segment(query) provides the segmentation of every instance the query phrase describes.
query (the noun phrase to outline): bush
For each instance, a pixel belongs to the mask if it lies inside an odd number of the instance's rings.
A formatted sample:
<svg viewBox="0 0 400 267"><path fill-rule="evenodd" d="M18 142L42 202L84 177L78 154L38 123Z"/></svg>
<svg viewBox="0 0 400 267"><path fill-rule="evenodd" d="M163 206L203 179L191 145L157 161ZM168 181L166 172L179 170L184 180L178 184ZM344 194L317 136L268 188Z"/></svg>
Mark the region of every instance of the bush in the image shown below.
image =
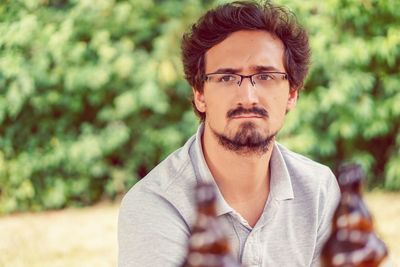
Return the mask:
<svg viewBox="0 0 400 267"><path fill-rule="evenodd" d="M313 55L313 65L304 90L301 94L297 109L288 117L288 122L281 136L282 141L292 148L329 165L334 169L344 160L356 162L362 165L366 171L368 180L370 186L382 186L387 189L400 189L400 183L400 77L398 73L400 62L400 1L380 1L331 0L318 3L299 3L293 7L300 15L310 32Z"/></svg>
<svg viewBox="0 0 400 267"><path fill-rule="evenodd" d="M7 0L0 5L0 213L58 208L70 205L85 205L93 203L104 197L112 198L128 189L169 153L184 143L197 127L197 121L190 107L191 88L184 82L180 56L180 38L189 25L207 8L219 1L193 0L184 1L116 0ZM289 116L279 139L291 148L334 167L345 159L357 161L367 169L371 185L381 185L388 189L400 189L400 119L400 79L398 73L400 53L400 5L395 1L364 1L340 0L296 2L280 0L292 8L310 31L313 54L313 66L297 107Z"/></svg>
<svg viewBox="0 0 400 267"><path fill-rule="evenodd" d="M190 109L190 88L182 81L179 44L177 43L188 21L194 17L203 9L198 1L189 1L183 4L179 0L160 3L145 0L119 1L103 0L66 1L9 1L0 5L0 16L2 20L0 28L0 84L2 89L0 95L0 183L0 212L9 212L17 210L36 210L62 207L75 204L90 204L104 196L113 197L131 186L162 158L184 142L196 127L196 120Z"/></svg>

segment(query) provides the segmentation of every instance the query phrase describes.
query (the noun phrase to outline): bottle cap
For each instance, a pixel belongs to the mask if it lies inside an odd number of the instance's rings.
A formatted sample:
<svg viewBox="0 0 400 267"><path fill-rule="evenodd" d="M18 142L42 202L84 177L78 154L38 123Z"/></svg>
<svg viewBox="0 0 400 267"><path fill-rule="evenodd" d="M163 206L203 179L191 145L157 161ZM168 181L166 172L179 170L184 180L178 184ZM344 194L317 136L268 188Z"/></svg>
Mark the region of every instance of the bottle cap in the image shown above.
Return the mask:
<svg viewBox="0 0 400 267"><path fill-rule="evenodd" d="M211 183L199 183L196 187L196 191L195 196L197 204L198 203L209 203L215 201L216 197L215 189L213 184Z"/></svg>
<svg viewBox="0 0 400 267"><path fill-rule="evenodd" d="M361 182L364 176L364 173L360 165L356 164L344 164L339 167L339 176L338 181L340 185L350 185L352 184Z"/></svg>

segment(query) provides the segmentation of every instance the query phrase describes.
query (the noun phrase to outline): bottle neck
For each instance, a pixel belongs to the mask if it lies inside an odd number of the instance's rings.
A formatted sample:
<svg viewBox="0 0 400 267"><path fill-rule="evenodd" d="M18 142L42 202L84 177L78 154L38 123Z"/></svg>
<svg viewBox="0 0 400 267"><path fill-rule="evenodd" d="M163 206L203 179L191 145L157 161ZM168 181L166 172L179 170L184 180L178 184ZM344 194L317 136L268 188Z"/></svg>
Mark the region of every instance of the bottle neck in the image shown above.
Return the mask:
<svg viewBox="0 0 400 267"><path fill-rule="evenodd" d="M197 209L198 214L200 214L208 216L216 217L216 211L215 204L213 203L199 203Z"/></svg>
<svg viewBox="0 0 400 267"><path fill-rule="evenodd" d="M351 193L359 195L363 194L362 193L362 186L361 181L355 181L355 182L343 184L339 184L342 194L345 193Z"/></svg>
<svg viewBox="0 0 400 267"><path fill-rule="evenodd" d="M335 213L336 223L333 224L333 230L341 229L354 230L359 230L365 232L369 232L373 231L372 219L370 214L362 198L362 191L361 182L357 181L343 185L341 183L341 198L340 203Z"/></svg>
<svg viewBox="0 0 400 267"><path fill-rule="evenodd" d="M216 201L216 192L213 184L208 183L201 183L197 185L196 190L195 196L198 214L201 214L209 216L216 216L216 207L215 209Z"/></svg>

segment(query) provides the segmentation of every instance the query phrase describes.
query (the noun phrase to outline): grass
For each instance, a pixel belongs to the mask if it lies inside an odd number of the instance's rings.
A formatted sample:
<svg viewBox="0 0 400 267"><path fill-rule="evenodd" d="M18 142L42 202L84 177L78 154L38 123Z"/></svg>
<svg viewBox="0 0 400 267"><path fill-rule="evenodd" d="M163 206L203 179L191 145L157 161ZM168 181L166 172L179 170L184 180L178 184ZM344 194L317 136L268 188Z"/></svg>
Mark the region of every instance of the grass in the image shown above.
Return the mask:
<svg viewBox="0 0 400 267"><path fill-rule="evenodd" d="M0 218L0 267L72 267L77 266L81 267L92 266L100 267L117 266L117 239L116 234L117 226L118 204L103 204L81 209L68 209L60 211L53 211L35 214L16 214ZM389 247L392 262L395 267L400 267L400 233L399 229L400 221L400 193L391 193L374 192L366 194L366 201L375 219L375 229Z"/></svg>
<svg viewBox="0 0 400 267"><path fill-rule="evenodd" d="M18 214L0 218L0 267L70 267L78 266L87 267L97 266L101 267L116 266L117 240L116 234L117 224L118 205L114 204L103 204L93 207L78 209L68 209L60 211L54 211L35 214Z"/></svg>
<svg viewBox="0 0 400 267"><path fill-rule="evenodd" d="M373 215L375 228L376 231L380 237L386 244L388 246L390 258L393 264L393 267L400 267L400 193L390 193L376 192L367 193L366 198L367 205Z"/></svg>

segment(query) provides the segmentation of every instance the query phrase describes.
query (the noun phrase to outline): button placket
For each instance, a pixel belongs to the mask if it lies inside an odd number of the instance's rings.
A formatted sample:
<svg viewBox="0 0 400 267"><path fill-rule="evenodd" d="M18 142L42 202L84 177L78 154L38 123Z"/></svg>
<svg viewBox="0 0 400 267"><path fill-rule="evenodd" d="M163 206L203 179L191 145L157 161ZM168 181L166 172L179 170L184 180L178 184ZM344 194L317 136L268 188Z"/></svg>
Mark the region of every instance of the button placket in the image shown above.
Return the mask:
<svg viewBox="0 0 400 267"><path fill-rule="evenodd" d="M252 266L260 266L260 251L257 245L258 236L256 231L252 231L249 235L245 243L245 245L243 253L242 263L249 267Z"/></svg>

